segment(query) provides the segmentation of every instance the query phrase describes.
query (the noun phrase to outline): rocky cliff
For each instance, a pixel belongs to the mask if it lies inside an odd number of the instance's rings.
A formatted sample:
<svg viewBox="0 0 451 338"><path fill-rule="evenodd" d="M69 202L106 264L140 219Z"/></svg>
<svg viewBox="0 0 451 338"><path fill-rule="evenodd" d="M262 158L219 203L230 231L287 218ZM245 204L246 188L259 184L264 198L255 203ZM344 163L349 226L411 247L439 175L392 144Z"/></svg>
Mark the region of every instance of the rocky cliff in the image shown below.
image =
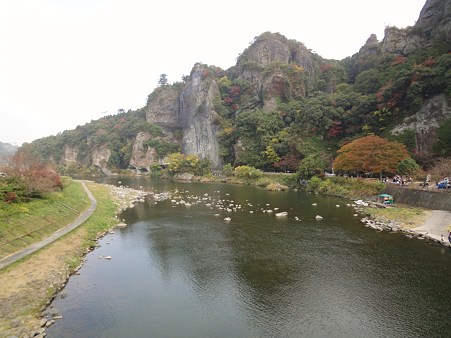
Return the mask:
<svg viewBox="0 0 451 338"><path fill-rule="evenodd" d="M382 44L382 52L387 53L394 53L404 55L408 55L421 48L429 47L433 44L442 44L447 45L448 51L451 44L451 0L427 0L423 8L420 13L419 18L415 25L405 29L401 29L394 27L387 27L385 30L385 37Z"/></svg>
<svg viewBox="0 0 451 338"><path fill-rule="evenodd" d="M299 99L305 96L306 92L313 87L314 82L317 78L319 67L318 62L314 62L312 53L301 43L293 40L289 40L281 34L266 32L255 38L253 43L238 57L236 66L231 69L231 76L250 82L253 89L249 102L243 102L243 108L254 108L261 105L266 111L274 110L277 98L286 101L293 99Z"/></svg>
<svg viewBox="0 0 451 338"><path fill-rule="evenodd" d="M108 146L105 145L98 147L97 146L94 150L92 154L92 165L98 168L106 175L111 175L112 173L108 167L108 162L110 158L111 154L111 150L106 147Z"/></svg>
<svg viewBox="0 0 451 338"><path fill-rule="evenodd" d="M436 140L437 127L449 118L450 92L449 70L451 66L450 47L450 0L427 0L415 26L404 29L389 26L381 43L373 33L356 54L341 61L324 59L308 50L301 42L290 40L278 33L266 32L256 37L237 59L236 65L226 70L197 63L183 82L162 85L149 94L146 106L140 109L106 117L56 136L34 142L35 147L42 149L43 157L63 165L76 162L86 166L95 166L107 173L111 170L130 169L146 172L155 164L162 164L167 154L180 151L208 159L214 169L220 169L225 162L234 165L250 165L266 170L295 170L303 159L331 158L336 145L368 133L401 135L409 130L408 136L415 135L416 153L420 156L431 152L432 145Z"/></svg>
<svg viewBox="0 0 451 338"><path fill-rule="evenodd" d="M146 120L149 122L170 130L181 128L180 117L180 95L182 90L181 86L171 86L168 85L157 88L151 95L150 93L147 104L145 108Z"/></svg>
<svg viewBox="0 0 451 338"><path fill-rule="evenodd" d="M320 56L315 61L313 56L302 43L288 39L280 34L267 32L255 38L254 42L240 55L235 66L225 72L217 68L200 64L195 65L186 83L159 87L150 95L145 109L147 121L163 128L167 131L176 129L180 130L182 137L181 152L196 154L202 158L208 158L213 168L217 169L222 166L218 136L222 128L220 124L221 118L215 110L215 103L222 101L224 95L236 96L235 113L249 109L262 108L266 111L271 111L275 109L278 101L284 102L305 97L307 91L311 89L318 76ZM244 85L235 85L240 94L221 93L217 82L221 76L228 76L231 80ZM132 155L134 167L139 162Z"/></svg>
<svg viewBox="0 0 451 338"><path fill-rule="evenodd" d="M182 152L189 154L197 154L203 158L208 158L213 168L217 169L221 167L221 160L219 156L219 145L217 137L218 129L216 114L213 107L215 99L219 99L220 95L218 86L215 80L207 75L208 70L204 65L196 64L191 73L189 82L186 84L180 97L180 114L183 138L182 145Z"/></svg>
<svg viewBox="0 0 451 338"><path fill-rule="evenodd" d="M417 113L404 119L402 123L394 127L391 132L394 135L398 135L411 130L415 136L416 152L417 156L422 157L432 153L432 147L436 141L436 134L437 130L442 123L451 118L451 97L441 94L425 101Z"/></svg>

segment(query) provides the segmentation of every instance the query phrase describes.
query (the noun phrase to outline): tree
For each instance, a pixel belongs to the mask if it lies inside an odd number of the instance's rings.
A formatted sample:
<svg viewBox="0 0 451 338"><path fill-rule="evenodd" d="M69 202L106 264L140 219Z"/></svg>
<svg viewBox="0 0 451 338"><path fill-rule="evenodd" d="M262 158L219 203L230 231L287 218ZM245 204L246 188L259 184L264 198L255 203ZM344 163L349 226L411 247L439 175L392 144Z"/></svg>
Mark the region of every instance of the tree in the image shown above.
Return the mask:
<svg viewBox="0 0 451 338"><path fill-rule="evenodd" d="M52 191L59 190L63 188L62 182L60 176L48 165L40 161L33 153L30 145L25 145L17 152L11 160L9 165L4 168L6 174L6 178L0 180L0 199L8 203L30 198L40 197L44 194Z"/></svg>
<svg viewBox="0 0 451 338"><path fill-rule="evenodd" d="M263 154L267 159L268 163L272 164L273 165L281 160L277 153L271 145L267 145L266 148L266 149L263 153Z"/></svg>
<svg viewBox="0 0 451 338"><path fill-rule="evenodd" d="M245 166L240 166L236 167L234 171L235 175L236 176L243 179L249 179L254 180L259 178L263 176L263 172L262 171L251 166L249 166L243 165Z"/></svg>
<svg viewBox="0 0 451 338"><path fill-rule="evenodd" d="M375 135L369 135L355 140L345 145L338 150L338 155L334 161L333 166L336 170L351 172L377 174L381 176L385 173L395 174L397 171L397 167L400 162L410 157L405 146L397 142L392 142Z"/></svg>
<svg viewBox="0 0 451 338"><path fill-rule="evenodd" d="M165 162L168 163L168 170L171 175L183 173L191 173L198 176L201 176L209 173L211 168L209 160L206 158L199 159L198 155L192 154L187 154L187 155L179 153L173 153L165 158Z"/></svg>
<svg viewBox="0 0 451 338"><path fill-rule="evenodd" d="M397 172L401 175L407 175L412 176L416 174L420 169L419 165L416 163L414 159L410 158L406 158L398 164L397 168Z"/></svg>
<svg viewBox="0 0 451 338"><path fill-rule="evenodd" d="M233 174L234 170L233 166L229 163L225 165L224 165L222 169L222 174L224 174L226 176L231 176Z"/></svg>
<svg viewBox="0 0 451 338"><path fill-rule="evenodd" d="M304 179L308 179L314 176L318 176L322 175L323 171L327 166L327 162L325 158L318 153L314 153L309 155L302 160L298 169L298 173L300 177Z"/></svg>
<svg viewBox="0 0 451 338"><path fill-rule="evenodd" d="M167 75L165 74L161 74L159 79L158 84L161 86L166 86L168 84Z"/></svg>
<svg viewBox="0 0 451 338"><path fill-rule="evenodd" d="M434 143L433 149L436 153L443 156L447 156L451 155L451 118L442 123L438 129L437 132L437 141L435 145Z"/></svg>
<svg viewBox="0 0 451 338"><path fill-rule="evenodd" d="M430 174L432 175L434 179L439 180L443 179L445 177L451 177L451 158L443 158L438 160L430 170Z"/></svg>

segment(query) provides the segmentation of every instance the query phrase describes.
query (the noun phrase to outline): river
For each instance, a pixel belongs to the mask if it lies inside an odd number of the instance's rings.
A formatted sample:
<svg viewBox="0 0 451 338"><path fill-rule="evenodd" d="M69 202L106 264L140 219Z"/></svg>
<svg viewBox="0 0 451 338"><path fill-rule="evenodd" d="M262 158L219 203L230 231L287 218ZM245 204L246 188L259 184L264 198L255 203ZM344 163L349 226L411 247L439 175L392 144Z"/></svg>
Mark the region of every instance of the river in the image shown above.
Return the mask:
<svg viewBox="0 0 451 338"><path fill-rule="evenodd" d="M178 183L140 178L121 178L122 184L155 192L174 192L173 197L157 202L152 196L121 214L128 226L102 238L97 249L88 254L79 276L74 274L48 310L63 317L46 330L48 337L315 337L450 337L451 311L451 251L441 246L416 239L410 239L399 233L377 232L364 227L345 200L297 192L269 192L257 187L220 184ZM177 195L189 204L171 202ZM278 218L274 213L288 211L288 217ZM106 183L117 184L119 178L108 178ZM218 210L217 205L237 211ZM323 220L315 220L316 215L322 216Z"/></svg>

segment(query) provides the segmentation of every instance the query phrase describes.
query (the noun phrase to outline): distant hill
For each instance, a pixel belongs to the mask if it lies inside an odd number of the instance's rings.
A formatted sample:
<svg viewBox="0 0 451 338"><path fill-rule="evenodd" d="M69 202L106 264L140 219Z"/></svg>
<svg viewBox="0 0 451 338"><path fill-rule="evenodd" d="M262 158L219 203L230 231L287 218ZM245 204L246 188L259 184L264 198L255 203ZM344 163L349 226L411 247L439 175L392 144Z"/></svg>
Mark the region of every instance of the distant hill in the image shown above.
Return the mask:
<svg viewBox="0 0 451 338"><path fill-rule="evenodd" d="M447 137L451 132L451 16L449 12L451 0L427 0L415 25L404 29L387 27L382 41L372 34L358 52L342 60L328 60L314 53L302 43L288 38L279 33L266 32L254 38L253 42L238 56L236 65L226 70L210 65L197 63L182 81L170 85L165 81L148 96L146 106L134 111L108 116L60 134L36 140L27 146L46 161L52 161L61 169L79 167L95 167L106 173L116 170L133 169L145 172L163 163L166 155L179 151L208 159L214 169L221 169L224 164L253 166L267 171L284 170L297 170L300 164L323 169L329 167L338 148L354 139L373 133L403 143L418 162L425 167L439 156L451 156L451 151Z"/></svg>
<svg viewBox="0 0 451 338"><path fill-rule="evenodd" d="M18 148L17 146L14 146L8 143L4 143L0 142L0 164L3 163L4 163L12 156L17 152Z"/></svg>

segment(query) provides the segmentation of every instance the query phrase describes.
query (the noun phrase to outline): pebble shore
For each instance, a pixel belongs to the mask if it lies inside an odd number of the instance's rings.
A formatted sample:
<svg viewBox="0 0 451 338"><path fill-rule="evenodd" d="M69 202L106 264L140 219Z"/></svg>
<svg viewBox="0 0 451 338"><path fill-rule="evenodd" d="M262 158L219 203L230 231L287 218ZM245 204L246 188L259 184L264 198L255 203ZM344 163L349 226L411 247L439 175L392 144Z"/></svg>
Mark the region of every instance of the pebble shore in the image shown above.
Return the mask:
<svg viewBox="0 0 451 338"><path fill-rule="evenodd" d="M405 228L398 222L394 220L380 219L376 219L369 216L364 216L361 220L365 227L373 229L377 231L386 231L394 233L401 232L409 238L416 238L422 240L427 240L447 247L451 247L451 245L445 238L441 238L436 234L431 233L424 231L416 230L414 227L413 229ZM358 200L351 204L350 204L355 210L357 214L362 215L366 215L364 207L377 208L381 208L390 207L371 201L366 201Z"/></svg>

